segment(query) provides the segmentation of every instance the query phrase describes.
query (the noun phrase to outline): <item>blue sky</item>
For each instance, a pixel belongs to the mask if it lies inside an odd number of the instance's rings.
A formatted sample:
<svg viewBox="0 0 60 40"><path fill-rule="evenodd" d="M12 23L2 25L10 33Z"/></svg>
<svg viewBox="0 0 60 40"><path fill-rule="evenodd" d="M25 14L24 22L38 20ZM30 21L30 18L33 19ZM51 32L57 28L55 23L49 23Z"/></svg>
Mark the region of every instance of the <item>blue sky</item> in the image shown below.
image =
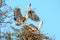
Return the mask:
<svg viewBox="0 0 60 40"><path fill-rule="evenodd" d="M25 13L26 9L26 6L31 3L33 8L36 12L36 13L40 18L43 22L43 27L42 25L41 32L44 33L49 33L47 34L51 36L55 35L56 36L56 40L60 40L59 36L60 38L59 34L60 36L60 30L59 32L60 28L60 0L8 0L4 1L7 2L5 3L12 7L12 9L16 8L17 7L21 8L23 16L24 14L25 16L26 11ZM28 24L31 23L32 21L32 25L33 24L37 26L38 26L38 23L33 21L29 19L27 22ZM10 13L13 14L13 12ZM11 29L11 31L12 31L12 30ZM28 23L28 22L29 22L29 23Z"/></svg>

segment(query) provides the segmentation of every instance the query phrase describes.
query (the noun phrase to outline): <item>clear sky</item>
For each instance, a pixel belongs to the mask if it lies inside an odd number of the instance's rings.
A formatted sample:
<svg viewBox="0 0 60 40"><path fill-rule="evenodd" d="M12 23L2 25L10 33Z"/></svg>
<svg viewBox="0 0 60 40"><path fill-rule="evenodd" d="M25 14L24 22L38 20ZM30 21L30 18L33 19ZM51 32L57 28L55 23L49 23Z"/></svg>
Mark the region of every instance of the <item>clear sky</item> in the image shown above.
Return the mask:
<svg viewBox="0 0 60 40"><path fill-rule="evenodd" d="M49 33L47 34L51 36L55 35L56 39L56 40L60 40L60 0L8 0L4 1L7 2L5 3L12 7L12 9L13 9L17 7L21 8L23 16L24 14L25 16L26 11L25 13L26 9L26 6L31 3L33 8L36 12L36 13L40 18L43 22L43 27L42 25L41 32L44 33ZM30 18L27 22L29 25L31 23L35 25L36 26L38 26L37 21L36 23L33 21L31 21ZM13 12L12 13L13 15ZM29 22L30 23L28 23L28 22ZM12 25L13 25L13 24L12 23ZM12 30L11 29L11 31L12 31Z"/></svg>

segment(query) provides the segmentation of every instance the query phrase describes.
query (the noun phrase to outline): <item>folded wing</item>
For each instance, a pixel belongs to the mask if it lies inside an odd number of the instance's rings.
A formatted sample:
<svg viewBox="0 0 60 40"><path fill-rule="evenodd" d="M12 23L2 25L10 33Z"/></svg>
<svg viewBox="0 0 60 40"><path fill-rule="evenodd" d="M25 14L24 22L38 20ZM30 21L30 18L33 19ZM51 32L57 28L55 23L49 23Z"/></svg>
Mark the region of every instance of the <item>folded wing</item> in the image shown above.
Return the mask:
<svg viewBox="0 0 60 40"><path fill-rule="evenodd" d="M36 21L36 22L41 20L39 18L32 9L31 11L30 9L29 13L28 11L29 18L31 18L31 20Z"/></svg>
<svg viewBox="0 0 60 40"><path fill-rule="evenodd" d="M30 19L31 17L31 20L38 22L36 21L40 21L39 17L36 15L35 10L34 12L31 6L31 3L29 6L29 10L28 13Z"/></svg>

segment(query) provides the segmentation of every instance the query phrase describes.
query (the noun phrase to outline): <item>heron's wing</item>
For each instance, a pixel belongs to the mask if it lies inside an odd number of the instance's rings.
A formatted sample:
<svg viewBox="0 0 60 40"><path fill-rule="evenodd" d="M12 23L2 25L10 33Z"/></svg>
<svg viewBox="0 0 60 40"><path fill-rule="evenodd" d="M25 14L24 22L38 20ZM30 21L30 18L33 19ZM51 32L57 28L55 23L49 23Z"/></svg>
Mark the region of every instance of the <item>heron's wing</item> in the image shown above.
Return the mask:
<svg viewBox="0 0 60 40"><path fill-rule="evenodd" d="M16 8L14 11L14 17L15 21L17 21L18 25L20 23L23 17L21 13L21 12L20 8Z"/></svg>
<svg viewBox="0 0 60 40"><path fill-rule="evenodd" d="M28 13L30 19L31 17L31 20L36 21L40 21L39 17L36 15L34 11L30 10Z"/></svg>

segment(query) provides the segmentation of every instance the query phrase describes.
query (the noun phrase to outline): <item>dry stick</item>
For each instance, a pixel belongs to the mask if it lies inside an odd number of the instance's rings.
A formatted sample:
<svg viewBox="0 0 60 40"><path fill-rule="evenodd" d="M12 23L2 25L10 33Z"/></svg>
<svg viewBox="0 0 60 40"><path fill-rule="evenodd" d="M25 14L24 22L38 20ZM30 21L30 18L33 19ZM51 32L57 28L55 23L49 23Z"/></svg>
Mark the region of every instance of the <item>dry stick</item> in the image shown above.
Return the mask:
<svg viewBox="0 0 60 40"><path fill-rule="evenodd" d="M17 29L12 26L10 26L12 29L20 34L23 33L21 31Z"/></svg>
<svg viewBox="0 0 60 40"><path fill-rule="evenodd" d="M0 23L13 23L11 22L1 22L0 20Z"/></svg>
<svg viewBox="0 0 60 40"><path fill-rule="evenodd" d="M12 23L10 22L0 22L1 23Z"/></svg>
<svg viewBox="0 0 60 40"><path fill-rule="evenodd" d="M28 19L28 8L29 8L27 4L26 11L26 16L25 14L26 20L25 22L22 26L26 25L26 22Z"/></svg>
<svg viewBox="0 0 60 40"><path fill-rule="evenodd" d="M29 7L32 11L32 7L31 7L28 5L27 4L26 11L26 17L25 15L26 19L25 24L27 20L29 15L28 14Z"/></svg>
<svg viewBox="0 0 60 40"><path fill-rule="evenodd" d="M7 25L7 23L11 24L13 22L8 22L14 18L12 18L7 22L1 22L0 20L0 23L6 23Z"/></svg>
<svg viewBox="0 0 60 40"><path fill-rule="evenodd" d="M0 33L4 34L4 36L1 36L0 34L0 38L6 37L5 36L6 34L5 33L0 31Z"/></svg>
<svg viewBox="0 0 60 40"><path fill-rule="evenodd" d="M2 16L11 11L12 11L12 8L10 6L9 9L1 13L4 13L0 15L2 15ZM9 6L7 4L4 5Z"/></svg>
<svg viewBox="0 0 60 40"><path fill-rule="evenodd" d="M43 21L40 21L38 27L39 32L40 34L40 29L43 23Z"/></svg>

